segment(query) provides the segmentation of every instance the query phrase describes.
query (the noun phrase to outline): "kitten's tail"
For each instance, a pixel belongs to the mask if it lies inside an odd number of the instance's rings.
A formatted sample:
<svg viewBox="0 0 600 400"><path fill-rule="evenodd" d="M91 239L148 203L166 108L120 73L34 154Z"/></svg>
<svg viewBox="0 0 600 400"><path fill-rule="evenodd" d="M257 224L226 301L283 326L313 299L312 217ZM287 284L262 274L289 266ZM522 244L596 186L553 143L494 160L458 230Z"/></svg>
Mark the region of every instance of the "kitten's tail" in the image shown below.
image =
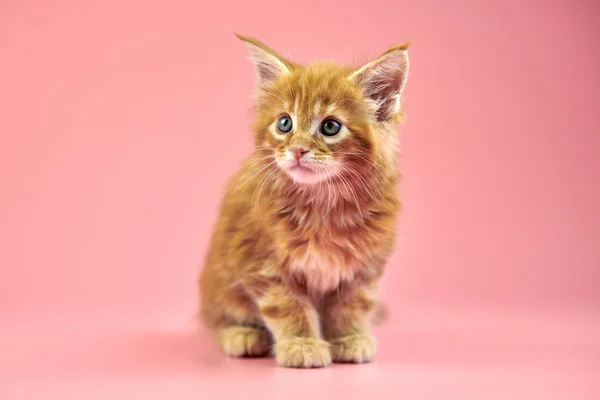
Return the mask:
<svg viewBox="0 0 600 400"><path fill-rule="evenodd" d="M377 302L375 306L375 309L373 313L372 320L373 324L375 325L379 325L386 321L388 316L388 309L386 305L382 302Z"/></svg>

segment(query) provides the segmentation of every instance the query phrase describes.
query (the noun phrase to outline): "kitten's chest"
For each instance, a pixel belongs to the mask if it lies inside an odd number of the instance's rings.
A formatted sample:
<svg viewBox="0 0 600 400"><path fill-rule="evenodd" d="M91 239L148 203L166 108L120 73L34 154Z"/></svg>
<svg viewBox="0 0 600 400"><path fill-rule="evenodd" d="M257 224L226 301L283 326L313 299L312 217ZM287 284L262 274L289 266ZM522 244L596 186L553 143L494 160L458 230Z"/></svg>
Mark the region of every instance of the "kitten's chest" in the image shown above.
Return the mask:
<svg viewBox="0 0 600 400"><path fill-rule="evenodd" d="M363 219L365 215L342 208L332 210L328 218L321 217L308 207L296 208L290 219L280 221L275 230L282 261L286 259L284 270L305 282L308 290L313 293L324 293L338 288L341 283L353 281L358 277L366 277L378 271L373 270L372 261L391 231L390 224L380 223L371 219Z"/></svg>
<svg viewBox="0 0 600 400"><path fill-rule="evenodd" d="M321 236L317 236L305 240L298 244L290 246L288 269L290 273L302 276L306 282L308 291L323 293L335 289L344 281L352 281L355 277L360 264L359 260L353 255L349 244L339 239L335 241Z"/></svg>

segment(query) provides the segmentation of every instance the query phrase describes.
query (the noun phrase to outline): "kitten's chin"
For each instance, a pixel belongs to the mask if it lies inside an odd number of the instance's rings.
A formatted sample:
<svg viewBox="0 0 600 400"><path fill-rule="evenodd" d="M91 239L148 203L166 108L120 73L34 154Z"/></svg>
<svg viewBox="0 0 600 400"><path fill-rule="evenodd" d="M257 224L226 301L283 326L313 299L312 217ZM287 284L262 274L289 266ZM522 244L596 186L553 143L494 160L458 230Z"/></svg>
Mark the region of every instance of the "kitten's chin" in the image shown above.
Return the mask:
<svg viewBox="0 0 600 400"><path fill-rule="evenodd" d="M285 171L291 179L295 182L303 184L314 184L319 182L323 179L322 174L317 173L316 171L311 168L298 164L284 169Z"/></svg>

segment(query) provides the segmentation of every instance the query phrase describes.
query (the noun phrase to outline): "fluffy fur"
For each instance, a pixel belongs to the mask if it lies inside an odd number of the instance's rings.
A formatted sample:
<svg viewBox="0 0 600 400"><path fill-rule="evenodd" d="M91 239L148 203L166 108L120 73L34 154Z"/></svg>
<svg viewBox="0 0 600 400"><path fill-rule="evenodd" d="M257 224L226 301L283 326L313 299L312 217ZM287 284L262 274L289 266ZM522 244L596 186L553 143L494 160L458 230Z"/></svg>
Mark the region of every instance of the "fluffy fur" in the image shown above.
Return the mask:
<svg viewBox="0 0 600 400"><path fill-rule="evenodd" d="M232 182L224 197L200 282L203 319L226 354L233 356L264 356L274 353L277 364L287 367L322 367L334 362L369 362L375 355L375 341L369 331L375 308L377 285L394 244L394 228L400 206L396 193L398 174L396 159L398 126L402 116L400 98L408 73L408 44L393 47L376 59L357 69L327 62L300 65L287 60L256 39L238 36L247 45L256 69L258 82L254 121L255 149ZM343 126L336 136L323 135L319 127L326 118L333 118ZM282 116L290 116L294 128L287 134L277 130L277 121Z"/></svg>

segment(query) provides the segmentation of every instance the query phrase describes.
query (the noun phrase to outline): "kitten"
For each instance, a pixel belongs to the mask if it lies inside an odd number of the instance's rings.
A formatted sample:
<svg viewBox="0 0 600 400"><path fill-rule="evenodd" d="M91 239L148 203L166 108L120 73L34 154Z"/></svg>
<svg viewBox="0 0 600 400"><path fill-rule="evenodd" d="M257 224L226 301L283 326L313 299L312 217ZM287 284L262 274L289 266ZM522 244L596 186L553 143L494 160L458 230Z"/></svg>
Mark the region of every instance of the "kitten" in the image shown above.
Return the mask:
<svg viewBox="0 0 600 400"><path fill-rule="evenodd" d="M237 357L275 355L276 363L285 367L322 367L334 362L362 363L372 360L376 351L375 341L370 332L371 317L376 307L376 288L394 243L396 218L400 208L395 190L398 178L396 158L398 133L397 128L402 116L400 98L408 73L408 44L393 47L376 59L359 68L350 68L327 62L300 65L284 58L256 39L237 35L249 49L258 77L254 126L255 150L235 178L224 198L200 282L203 319L226 354Z"/></svg>

